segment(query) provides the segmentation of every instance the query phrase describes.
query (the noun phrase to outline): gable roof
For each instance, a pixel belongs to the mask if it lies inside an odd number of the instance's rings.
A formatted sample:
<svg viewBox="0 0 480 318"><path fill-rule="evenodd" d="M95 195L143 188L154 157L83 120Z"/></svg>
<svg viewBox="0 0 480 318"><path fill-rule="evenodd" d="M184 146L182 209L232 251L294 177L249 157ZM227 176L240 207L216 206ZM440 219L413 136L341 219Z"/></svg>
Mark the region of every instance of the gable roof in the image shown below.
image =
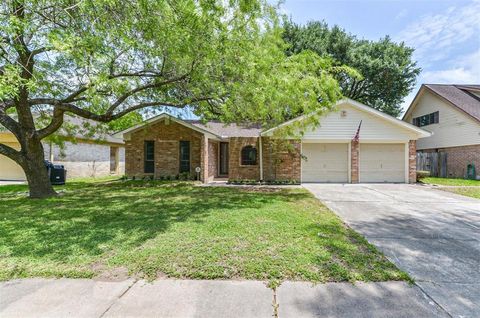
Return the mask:
<svg viewBox="0 0 480 318"><path fill-rule="evenodd" d="M446 101L450 104L471 117L480 122L480 96L476 95L480 93L480 85L458 85L454 84L450 85L444 84L423 84L403 117L404 120L411 112L415 106L421 92L427 90Z"/></svg>
<svg viewBox="0 0 480 318"><path fill-rule="evenodd" d="M158 122L167 118L177 123L199 132L203 134L206 134L214 138L220 138L222 137L212 132L201 127L198 127L186 121L177 118L169 114L165 113L161 113L161 114L148 119L136 125L126 129L116 132L113 136L121 138L125 134L134 132L139 130L148 125L154 124Z"/></svg>
<svg viewBox="0 0 480 318"><path fill-rule="evenodd" d="M348 98L345 98L337 102L337 106L344 104L347 104L357 109L382 119L392 124L413 132L417 134L420 137L428 137L432 135L432 133L415 126L399 119L377 110L371 107L356 101ZM303 115L286 122L280 125L270 129L263 132L262 131L262 135L268 135L277 129L284 126L296 121L301 120L309 116L311 116L314 114L309 114L307 115Z"/></svg>
<svg viewBox="0 0 480 318"><path fill-rule="evenodd" d="M137 125L115 133L114 136L119 137L126 133L130 133L138 130L147 125L153 124L167 118L177 123L199 132L203 134L207 134L210 138L219 139L234 137L258 137L261 131L261 126L254 124L226 124L216 121L203 122L199 120L183 120L166 113L163 113L144 121Z"/></svg>
<svg viewBox="0 0 480 318"><path fill-rule="evenodd" d="M261 125L255 124L225 124L219 121L211 121L204 123L198 120L184 120L187 122L197 127L213 132L218 135L224 137L258 137L261 132Z"/></svg>

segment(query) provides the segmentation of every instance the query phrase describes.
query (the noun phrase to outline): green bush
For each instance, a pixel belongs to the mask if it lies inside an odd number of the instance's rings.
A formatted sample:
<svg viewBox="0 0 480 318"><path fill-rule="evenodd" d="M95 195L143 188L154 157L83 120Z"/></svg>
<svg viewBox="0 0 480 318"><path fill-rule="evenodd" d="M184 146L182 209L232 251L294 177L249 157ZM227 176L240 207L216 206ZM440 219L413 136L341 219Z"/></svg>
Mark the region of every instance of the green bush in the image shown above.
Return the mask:
<svg viewBox="0 0 480 318"><path fill-rule="evenodd" d="M421 180L430 176L430 171L425 171L419 170L421 171L416 171L416 180L417 182L421 182Z"/></svg>

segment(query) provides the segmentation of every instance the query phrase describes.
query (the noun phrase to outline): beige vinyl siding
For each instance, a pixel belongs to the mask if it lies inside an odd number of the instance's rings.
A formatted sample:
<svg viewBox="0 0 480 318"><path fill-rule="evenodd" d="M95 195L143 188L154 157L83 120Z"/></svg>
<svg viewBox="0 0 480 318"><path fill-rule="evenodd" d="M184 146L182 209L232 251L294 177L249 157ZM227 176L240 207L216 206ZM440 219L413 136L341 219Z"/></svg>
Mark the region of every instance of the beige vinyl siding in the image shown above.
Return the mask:
<svg viewBox="0 0 480 318"><path fill-rule="evenodd" d="M414 133L410 131L376 116L357 109L347 104L338 105L338 110L334 112L329 113L320 119L320 126L311 131L307 131L302 139L303 141L316 140L329 140L333 142L337 140L347 141L353 138L361 120L362 122L360 137L361 142L381 142L406 141L419 138Z"/></svg>
<svg viewBox="0 0 480 318"><path fill-rule="evenodd" d="M417 99L417 103L413 110L404 120L412 124L413 118L439 111L439 123L420 127L423 129L434 133L431 137L424 138L417 140L417 149L423 149L440 148L480 144L480 123L454 106L427 90L425 90Z"/></svg>

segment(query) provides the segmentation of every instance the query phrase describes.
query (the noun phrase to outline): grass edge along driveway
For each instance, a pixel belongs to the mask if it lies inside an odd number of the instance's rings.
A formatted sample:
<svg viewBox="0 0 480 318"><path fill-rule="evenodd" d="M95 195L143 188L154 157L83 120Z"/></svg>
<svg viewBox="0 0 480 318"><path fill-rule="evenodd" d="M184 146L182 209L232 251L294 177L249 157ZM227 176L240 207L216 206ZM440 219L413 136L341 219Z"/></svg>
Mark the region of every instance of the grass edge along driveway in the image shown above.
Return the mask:
<svg viewBox="0 0 480 318"><path fill-rule="evenodd" d="M22 186L0 187L0 280L29 277L61 277L80 278L131 276L152 279L163 277L190 279L251 279L278 282L289 280L320 282L410 280L407 274L399 270L361 236L348 227L335 215L304 189L273 189L218 187L199 187L190 183L174 182L102 180L98 181L80 180L56 189L63 193L58 197L41 200L27 199Z"/></svg>
<svg viewBox="0 0 480 318"><path fill-rule="evenodd" d="M475 198L480 199L480 180L474 180L451 178L446 178L431 177L423 179L422 182L428 184L438 186L442 190L466 196Z"/></svg>

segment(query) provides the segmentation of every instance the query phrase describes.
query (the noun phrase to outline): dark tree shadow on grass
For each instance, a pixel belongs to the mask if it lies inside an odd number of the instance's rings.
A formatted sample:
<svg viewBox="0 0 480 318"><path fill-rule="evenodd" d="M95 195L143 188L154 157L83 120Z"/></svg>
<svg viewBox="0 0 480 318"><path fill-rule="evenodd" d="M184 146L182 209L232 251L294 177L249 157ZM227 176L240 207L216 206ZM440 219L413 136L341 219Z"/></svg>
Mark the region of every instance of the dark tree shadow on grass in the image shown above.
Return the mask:
<svg viewBox="0 0 480 318"><path fill-rule="evenodd" d="M62 262L73 256L97 257L105 254L110 249L121 246L133 249L140 246L145 242L168 230L173 224L187 221L200 223L214 211L222 210L226 212L245 208L260 209L266 205L277 201L290 202L309 196L304 192L261 193L229 188L195 187L187 183L171 184L173 183L131 181L127 182L119 182L91 183L79 182L68 185L64 194L58 197L44 200L33 200L23 197L1 197L0 220L0 252L3 244L9 251L7 257L18 257L41 258Z"/></svg>

